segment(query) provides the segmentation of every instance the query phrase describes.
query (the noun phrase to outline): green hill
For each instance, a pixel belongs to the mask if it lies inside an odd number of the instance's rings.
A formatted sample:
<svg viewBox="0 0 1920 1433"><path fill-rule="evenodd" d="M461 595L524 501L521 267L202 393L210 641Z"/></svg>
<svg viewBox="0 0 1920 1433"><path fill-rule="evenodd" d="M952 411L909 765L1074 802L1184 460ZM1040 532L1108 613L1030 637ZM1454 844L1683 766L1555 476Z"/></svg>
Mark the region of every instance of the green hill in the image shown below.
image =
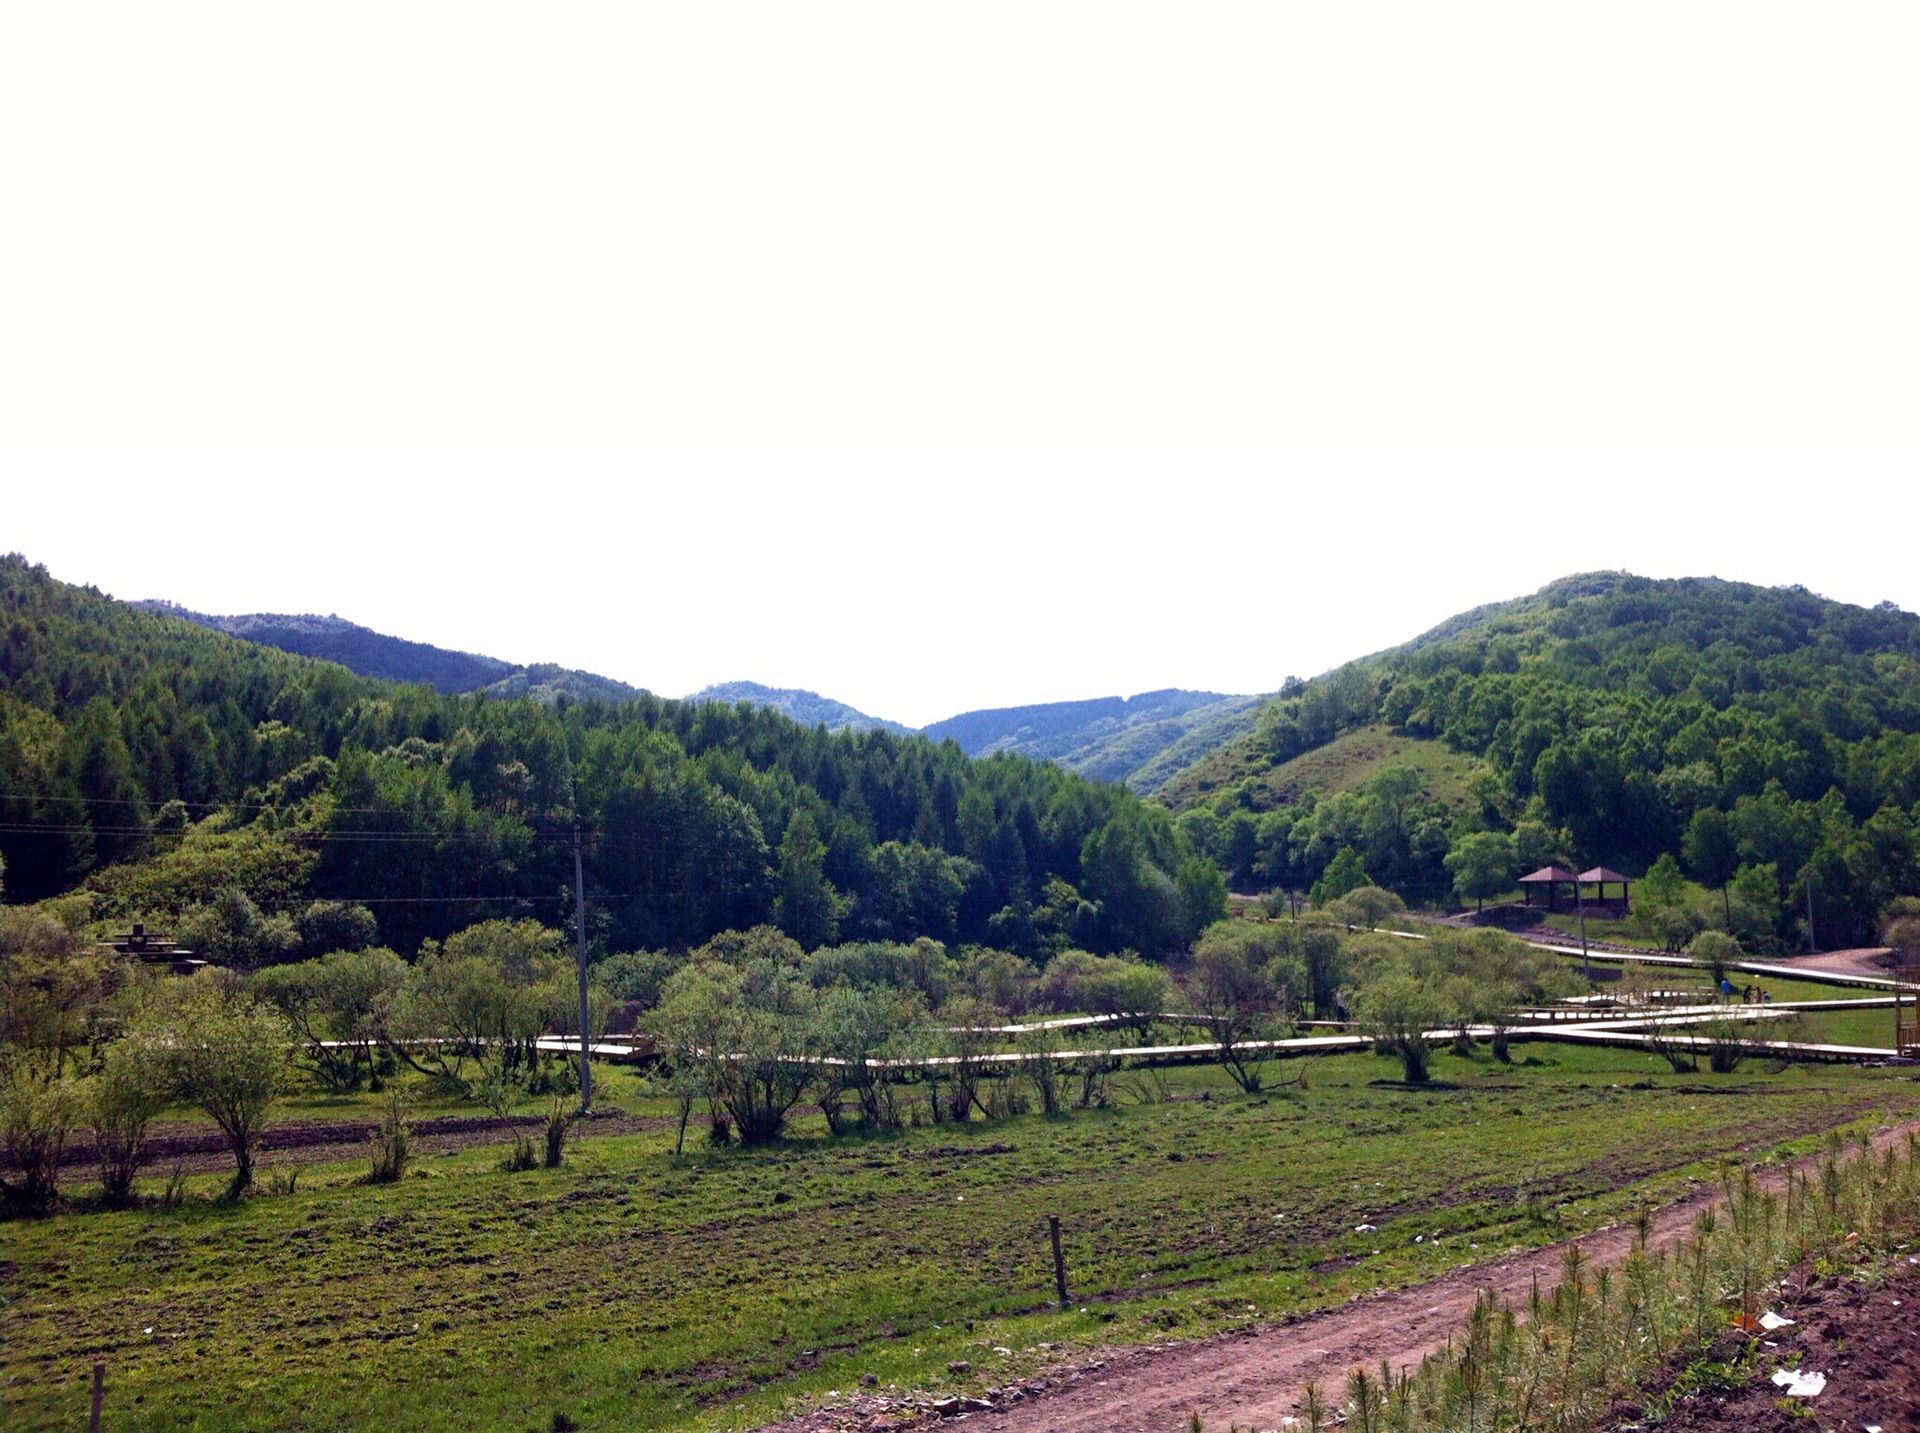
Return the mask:
<svg viewBox="0 0 1920 1433"><path fill-rule="evenodd" d="M773 920L806 944L929 937L1038 953L1046 940L1164 953L1211 909L1205 868L1164 810L1046 764L1004 755L976 762L948 744L882 731L831 733L752 704L674 702L642 694L618 702L440 694L427 685L381 681L62 583L15 554L0 560L0 858L10 902L78 893L94 923L145 920L218 958L249 964L307 951L362 918L402 952L489 916L569 917L574 820L587 832L585 862L597 942L612 950L685 948L721 931Z"/></svg>
<svg viewBox="0 0 1920 1433"><path fill-rule="evenodd" d="M1330 794L1363 790L1388 769L1417 772L1428 794L1453 812L1472 810L1474 780L1487 770L1483 762L1434 740L1410 737L1379 723L1346 731L1326 744L1276 765L1261 762L1259 748L1247 742L1236 746L1244 765L1206 768L1209 775L1232 787L1238 797L1244 788L1253 809L1266 810L1301 801L1311 792ZM1188 806L1219 788L1200 788L1201 772L1197 767L1176 793Z"/></svg>
<svg viewBox="0 0 1920 1433"><path fill-rule="evenodd" d="M1251 729L1260 698L1171 689L1124 697L1109 697L967 712L924 728L935 740L954 740L972 756L1006 752L1050 760L1097 781L1123 782L1143 794L1152 794L1166 777Z"/></svg>
<svg viewBox="0 0 1920 1433"><path fill-rule="evenodd" d="M1920 805L1920 618L1887 604L1870 609L1833 602L1799 588L1766 588L1706 578L1655 581L1619 572L1570 576L1529 596L1459 615L1404 645L1286 689L1261 707L1255 728L1162 783L1159 798L1196 814L1188 828L1217 836L1216 853L1240 881L1309 886L1343 847L1354 847L1370 875L1418 896L1444 894L1450 878L1441 862L1454 839L1480 826L1515 831L1524 852L1641 871L1665 853L1682 854L1695 821L1724 830L1732 861L1763 873L1748 882L1756 902L1769 881L1776 907L1767 915L1783 936L1809 883L1825 909L1821 940L1865 939L1889 896L1920 887L1913 838Z"/></svg>
<svg viewBox="0 0 1920 1433"><path fill-rule="evenodd" d="M424 683L446 693L476 690L506 678L517 670L514 664L489 657L446 649L383 634L333 615L248 614L225 616L197 612L163 600L149 600L132 604L158 614L178 618L260 644L337 663L363 675L394 681Z"/></svg>
<svg viewBox="0 0 1920 1433"><path fill-rule="evenodd" d="M562 698L575 701L624 702L638 700L649 695L644 689L592 673L545 663L538 663L516 669L478 689L481 695L503 699L525 697L550 705Z"/></svg>
<svg viewBox="0 0 1920 1433"><path fill-rule="evenodd" d="M807 690L769 687L750 681L738 681L710 686L685 698L689 702L748 703L776 710L806 726L824 726L831 731L852 730L856 731L881 730L904 734L913 730L902 724L871 716L843 703Z"/></svg>

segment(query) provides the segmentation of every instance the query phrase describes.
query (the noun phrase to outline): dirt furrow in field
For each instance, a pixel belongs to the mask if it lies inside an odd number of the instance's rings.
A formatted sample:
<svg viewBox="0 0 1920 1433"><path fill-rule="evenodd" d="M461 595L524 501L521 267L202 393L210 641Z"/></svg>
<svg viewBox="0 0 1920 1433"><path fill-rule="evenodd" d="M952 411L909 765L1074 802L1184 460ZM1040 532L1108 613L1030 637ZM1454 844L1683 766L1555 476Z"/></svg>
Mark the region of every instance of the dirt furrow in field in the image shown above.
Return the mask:
<svg viewBox="0 0 1920 1433"><path fill-rule="evenodd" d="M1481 1294L1490 1290L1505 1302L1522 1305L1536 1279L1544 1293L1558 1284L1565 1247L1576 1243L1594 1262L1617 1263L1629 1253L1635 1235L1629 1226L1610 1226L1580 1238L1457 1270L1422 1285L1371 1295L1299 1319L1184 1343L1099 1350L1063 1366L995 1391L991 1407L955 1417L930 1414L904 1421L884 1416L878 1400L864 1408L825 1410L777 1425L764 1433L814 1433L866 1427L925 1428L959 1422L977 1433L1182 1433L1196 1413L1207 1429L1279 1429L1302 1412L1307 1384L1318 1383L1330 1399L1341 1396L1347 1373L1356 1366L1402 1368L1416 1363L1460 1331ZM1699 1211L1718 1200L1718 1190L1705 1189L1652 1212L1650 1245L1669 1247L1687 1236ZM1877 1135L1881 1147L1920 1132L1920 1121L1906 1121ZM1784 1186L1785 1166L1760 1172L1765 1187Z"/></svg>
<svg viewBox="0 0 1920 1433"><path fill-rule="evenodd" d="M270 1126L262 1135L256 1159L267 1164L310 1164L360 1157L377 1122L354 1120L289 1121ZM231 1167L232 1159L225 1137L215 1128L198 1122L156 1129L142 1148L142 1171L170 1171L177 1167L191 1174ZM514 1116L507 1127L491 1115L448 1115L411 1120L415 1153L430 1154L507 1141L512 1130L536 1131L546 1123L543 1115ZM670 1128L673 1122L665 1118L599 1115L575 1124L570 1137L614 1135ZM68 1145L61 1156L63 1166L85 1168L98 1160L90 1141L83 1135Z"/></svg>

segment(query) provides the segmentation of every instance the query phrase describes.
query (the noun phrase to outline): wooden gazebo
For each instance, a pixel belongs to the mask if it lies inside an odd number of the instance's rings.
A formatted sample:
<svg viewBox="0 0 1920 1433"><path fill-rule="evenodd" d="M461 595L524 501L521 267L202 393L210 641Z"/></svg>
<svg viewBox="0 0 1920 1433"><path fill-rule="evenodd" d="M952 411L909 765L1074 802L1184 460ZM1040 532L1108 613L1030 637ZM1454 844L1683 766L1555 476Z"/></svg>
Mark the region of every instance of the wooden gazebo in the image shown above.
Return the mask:
<svg viewBox="0 0 1920 1433"><path fill-rule="evenodd" d="M1630 907L1629 891L1630 879L1622 874L1603 866L1597 866L1579 874L1578 881L1583 885L1592 885L1596 888L1592 898L1596 903L1609 904L1607 889L1610 885L1618 884L1620 891L1618 904L1623 911Z"/></svg>
<svg viewBox="0 0 1920 1433"><path fill-rule="evenodd" d="M1556 866L1549 865L1519 878L1519 883L1523 889L1527 906L1534 904L1534 893L1537 888L1544 888L1548 909L1556 908L1558 888L1566 886L1576 893L1579 881L1583 878Z"/></svg>
<svg viewBox="0 0 1920 1433"><path fill-rule="evenodd" d="M143 923L134 923L130 931L107 939L102 944L113 951L146 964L167 966L175 975L189 975L207 966L209 962L196 957L192 951L163 936L147 931Z"/></svg>

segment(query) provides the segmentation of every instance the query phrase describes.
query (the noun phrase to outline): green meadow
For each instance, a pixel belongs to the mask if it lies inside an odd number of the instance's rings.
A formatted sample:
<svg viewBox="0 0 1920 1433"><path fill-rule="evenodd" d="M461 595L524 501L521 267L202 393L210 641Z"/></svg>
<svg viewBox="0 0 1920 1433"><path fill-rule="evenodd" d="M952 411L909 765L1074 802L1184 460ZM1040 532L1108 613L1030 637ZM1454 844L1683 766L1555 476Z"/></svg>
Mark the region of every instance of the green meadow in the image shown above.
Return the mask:
<svg viewBox="0 0 1920 1433"><path fill-rule="evenodd" d="M218 1171L193 1176L175 1207L159 1206L160 1177L142 1181L145 1205L118 1213L89 1209L83 1178L73 1212L0 1225L0 1422L13 1429L83 1426L91 1364L105 1361L110 1428L738 1428L876 1380L925 1389L992 1384L1089 1344L1187 1336L1317 1307L1607 1223L1725 1167L1812 1147L1825 1129L1920 1112L1920 1084L1901 1072L1810 1066L1679 1076L1648 1054L1547 1045L1516 1046L1517 1064L1437 1053L1431 1090L1399 1088L1392 1061L1358 1054L1274 1068L1307 1083L1245 1097L1211 1066L1140 1078L1116 1107L831 1139L815 1114L778 1146L673 1152L670 1127L575 1140L563 1169L506 1173L495 1142L423 1157L400 1184L368 1185L364 1158L303 1166L291 1193L268 1157L261 1194L225 1203ZM631 1115L668 1114L669 1104L630 1071L607 1071L607 1100ZM1053 1309L1046 1215L1062 1217L1075 1309ZM374 1099L303 1098L290 1118L370 1116Z"/></svg>

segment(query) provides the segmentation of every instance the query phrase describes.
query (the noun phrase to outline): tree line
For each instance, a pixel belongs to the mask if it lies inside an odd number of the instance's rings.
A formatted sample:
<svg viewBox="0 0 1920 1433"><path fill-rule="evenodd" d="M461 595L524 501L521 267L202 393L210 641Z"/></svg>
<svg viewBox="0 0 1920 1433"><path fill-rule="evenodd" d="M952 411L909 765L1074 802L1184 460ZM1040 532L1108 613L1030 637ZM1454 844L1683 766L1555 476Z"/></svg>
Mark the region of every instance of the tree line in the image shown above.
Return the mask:
<svg viewBox="0 0 1920 1433"><path fill-rule="evenodd" d="M782 1137L797 1111L817 1110L833 1135L1159 1098L1159 1086L1118 1052L1168 1026L1212 1048L1223 1071L1247 1093L1269 1088L1272 1047L1307 1019L1352 1020L1416 1082L1426 1079L1430 1032L1492 1025L1495 1058L1507 1059L1505 1031L1516 1008L1572 988L1552 958L1495 932L1442 929L1420 943L1371 934L1365 924L1395 911L1392 895L1367 886L1312 919L1217 921L1175 966L1067 949L1040 963L1003 950L950 947L930 939L807 947L771 925L721 933L691 952L624 951L593 966L587 1033L637 1019L659 1056L654 1078L679 1107L677 1151L700 1114L707 1143L762 1143ZM0 1134L17 1177L7 1192L23 1208L44 1209L56 1198L64 1148L76 1129L91 1130L105 1202L128 1200L153 1119L171 1103L194 1105L223 1132L233 1153L235 1193L252 1183L260 1136L294 1076L332 1091L387 1088L404 1071L493 1112L508 1132L510 1110L530 1096L550 1099L546 1163L560 1162L577 1082L569 1053L540 1042L580 1034L572 957L563 933L533 920L485 920L426 943L413 961L372 943L278 964L170 977L87 940L44 909L0 908ZM369 1177L387 1178L406 1163L407 1131L395 1084ZM1047 1011L1106 1018L1065 1030L1031 1018ZM535 1164L533 1142L519 1134L509 1167Z"/></svg>
<svg viewBox="0 0 1920 1433"><path fill-rule="evenodd" d="M1164 810L1044 764L1006 756L973 762L955 746L881 732L828 734L757 707L640 698L621 703L484 699L362 679L342 669L248 644L59 582L17 556L0 559L7 623L0 651L0 850L12 899L37 900L82 891L98 921L141 920L254 952L298 953L297 921L312 902L364 904L386 944L407 955L482 916L552 916L568 897L573 829L580 827L598 948L692 947L722 931L770 921L810 947L848 938L983 942L1030 955L1069 947L1171 951L1224 912L1224 883Z"/></svg>

